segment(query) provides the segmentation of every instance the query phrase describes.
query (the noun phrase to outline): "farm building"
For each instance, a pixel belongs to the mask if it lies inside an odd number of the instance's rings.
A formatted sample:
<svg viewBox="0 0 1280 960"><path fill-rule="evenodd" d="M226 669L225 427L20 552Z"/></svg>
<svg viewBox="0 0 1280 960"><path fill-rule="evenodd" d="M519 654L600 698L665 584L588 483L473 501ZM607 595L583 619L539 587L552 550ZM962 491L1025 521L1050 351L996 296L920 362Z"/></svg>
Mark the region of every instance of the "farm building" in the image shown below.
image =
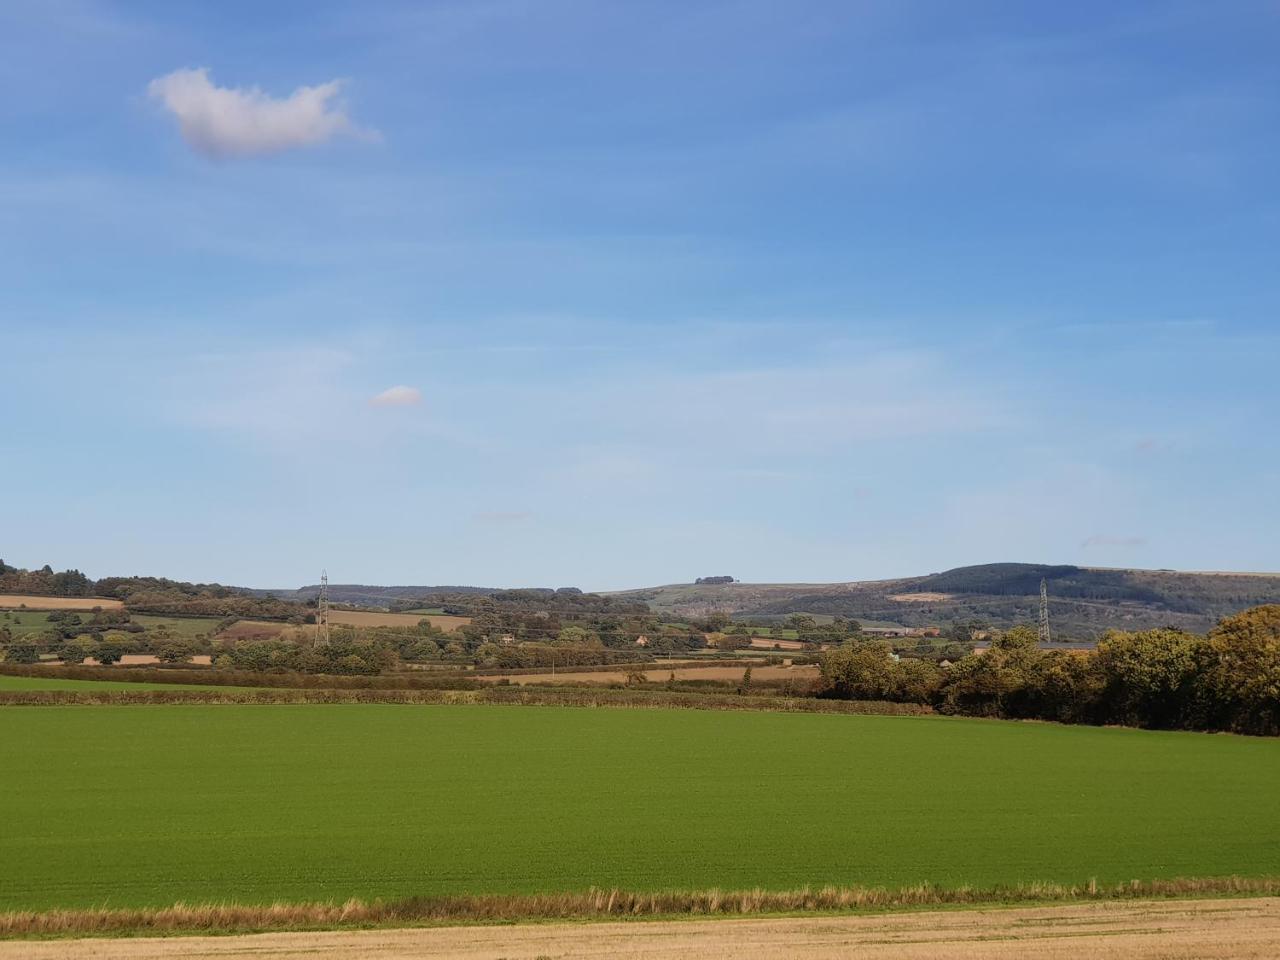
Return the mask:
<svg viewBox="0 0 1280 960"><path fill-rule="evenodd" d="M893 638L899 638L913 635L913 628L901 626L878 627L869 626L863 627L862 632L867 635L880 637Z"/></svg>

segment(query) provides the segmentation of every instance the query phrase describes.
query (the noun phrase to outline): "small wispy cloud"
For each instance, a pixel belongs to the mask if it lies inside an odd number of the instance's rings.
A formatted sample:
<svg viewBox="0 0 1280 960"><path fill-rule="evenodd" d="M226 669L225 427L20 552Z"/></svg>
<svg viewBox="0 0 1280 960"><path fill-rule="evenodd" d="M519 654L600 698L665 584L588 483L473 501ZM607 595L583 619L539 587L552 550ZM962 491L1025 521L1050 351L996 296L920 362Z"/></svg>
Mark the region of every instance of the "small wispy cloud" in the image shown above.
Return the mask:
<svg viewBox="0 0 1280 960"><path fill-rule="evenodd" d="M219 87L212 82L207 68L177 70L150 82L147 92L177 118L183 139L196 151L218 159L272 153L322 143L340 135L371 137L375 135L354 125L338 97L343 81L335 80L313 86L300 86L285 98L274 98L255 87Z"/></svg>
<svg viewBox="0 0 1280 960"><path fill-rule="evenodd" d="M407 406L419 404L422 398L421 392L418 388L404 385L397 385L383 391L370 399L370 404L374 406Z"/></svg>
<svg viewBox="0 0 1280 960"><path fill-rule="evenodd" d="M1143 546L1147 544L1147 539L1143 537L1128 536L1096 535L1087 538L1082 543L1082 548L1103 548L1114 547L1118 548Z"/></svg>

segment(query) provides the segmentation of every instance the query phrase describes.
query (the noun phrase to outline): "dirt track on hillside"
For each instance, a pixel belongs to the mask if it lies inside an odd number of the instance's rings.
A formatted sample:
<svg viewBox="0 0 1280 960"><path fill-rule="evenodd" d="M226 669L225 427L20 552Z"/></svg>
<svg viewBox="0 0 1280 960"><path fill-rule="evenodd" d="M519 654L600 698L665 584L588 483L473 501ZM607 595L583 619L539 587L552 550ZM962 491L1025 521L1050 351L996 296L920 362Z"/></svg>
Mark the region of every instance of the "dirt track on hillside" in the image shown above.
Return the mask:
<svg viewBox="0 0 1280 960"><path fill-rule="evenodd" d="M495 960L619 958L626 960L672 960L685 957L831 960L853 956L873 960L1012 960L1016 958L1124 960L1247 960L1271 960L1280 955L1280 898L1085 904L1030 908L911 913L854 917L537 924L501 927L483 926L317 933L280 933L246 936L157 939L0 942L0 960L176 960L180 958L237 958L270 956L273 960L407 960L426 957Z"/></svg>

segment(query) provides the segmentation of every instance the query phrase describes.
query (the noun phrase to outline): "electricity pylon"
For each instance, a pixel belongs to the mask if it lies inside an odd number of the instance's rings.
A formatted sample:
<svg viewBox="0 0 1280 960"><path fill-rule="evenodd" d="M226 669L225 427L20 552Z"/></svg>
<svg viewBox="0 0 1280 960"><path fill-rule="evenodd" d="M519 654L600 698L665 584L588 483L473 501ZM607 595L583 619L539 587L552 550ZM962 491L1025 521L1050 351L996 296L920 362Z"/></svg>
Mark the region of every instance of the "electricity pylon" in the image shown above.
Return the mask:
<svg viewBox="0 0 1280 960"><path fill-rule="evenodd" d="M1041 645L1046 645L1051 642L1047 587L1047 580L1042 578L1040 589L1039 624L1038 639Z"/></svg>
<svg viewBox="0 0 1280 960"><path fill-rule="evenodd" d="M317 602L316 623L316 634L315 639L316 645L328 645L330 640L329 625L328 579L326 571L322 571L319 594Z"/></svg>

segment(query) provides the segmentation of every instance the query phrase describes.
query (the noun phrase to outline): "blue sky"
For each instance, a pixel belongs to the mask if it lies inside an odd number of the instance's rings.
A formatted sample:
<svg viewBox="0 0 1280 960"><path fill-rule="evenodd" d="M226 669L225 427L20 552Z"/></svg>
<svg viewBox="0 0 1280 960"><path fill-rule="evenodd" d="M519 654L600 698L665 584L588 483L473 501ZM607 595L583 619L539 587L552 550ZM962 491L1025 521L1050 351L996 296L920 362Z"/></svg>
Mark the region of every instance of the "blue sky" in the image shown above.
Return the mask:
<svg viewBox="0 0 1280 960"><path fill-rule="evenodd" d="M830 581L907 575L996 560L1204 569L1280 570L1280 269L1280 7L1275 3L648 2L522 0L404 3L111 3L82 0L8 0L0 12L0 368L7 414L0 422L0 553L8 562L269 586L315 582L322 566L339 582L629 587L723 573L754 581Z"/></svg>

